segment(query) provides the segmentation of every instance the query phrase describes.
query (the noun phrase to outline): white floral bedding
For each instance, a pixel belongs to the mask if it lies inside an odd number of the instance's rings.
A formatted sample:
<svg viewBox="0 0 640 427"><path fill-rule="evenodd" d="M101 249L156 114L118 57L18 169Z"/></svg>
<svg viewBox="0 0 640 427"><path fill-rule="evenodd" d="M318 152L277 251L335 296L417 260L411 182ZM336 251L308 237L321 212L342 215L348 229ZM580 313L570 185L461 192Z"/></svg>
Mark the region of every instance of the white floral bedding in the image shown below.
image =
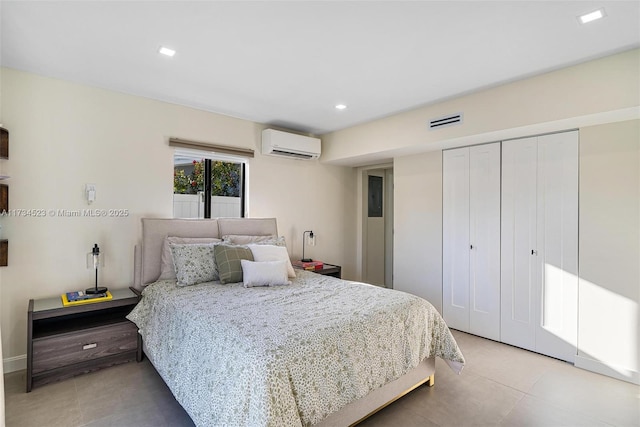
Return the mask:
<svg viewBox="0 0 640 427"><path fill-rule="evenodd" d="M462 369L464 359L454 339L437 311L425 300L405 293L300 271L291 286L245 288L240 284L223 285L211 283L185 287L177 287L174 281L160 281L147 287L140 302L127 318L138 325L150 359L179 402L198 426L311 426L333 412L414 368L424 358L436 356L452 362L451 367Z"/></svg>

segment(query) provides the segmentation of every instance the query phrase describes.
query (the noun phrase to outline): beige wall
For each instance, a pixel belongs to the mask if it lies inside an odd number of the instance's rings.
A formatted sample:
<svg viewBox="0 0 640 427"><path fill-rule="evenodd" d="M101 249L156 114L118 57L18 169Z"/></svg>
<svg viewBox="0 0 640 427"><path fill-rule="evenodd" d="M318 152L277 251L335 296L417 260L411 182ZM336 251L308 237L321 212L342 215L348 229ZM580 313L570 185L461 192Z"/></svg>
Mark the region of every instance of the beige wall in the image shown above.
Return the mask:
<svg viewBox="0 0 640 427"><path fill-rule="evenodd" d="M579 357L575 365L596 369L600 372L639 382L640 331L640 120L635 120L580 129L580 216L579 263L580 267L579 308Z"/></svg>
<svg viewBox="0 0 640 427"><path fill-rule="evenodd" d="M1 90L2 122L10 131L10 158L2 164L2 172L10 175L10 209L43 209L45 217L11 216L0 219L4 236L9 239L9 266L0 269L0 302L2 342L5 362L13 368L23 366L26 349L26 314L28 299L51 296L91 286L93 276L85 267L85 254L98 242L106 257L106 265L101 275L103 284L114 288L130 286L133 275L133 251L140 234L140 217L170 217L172 213L172 173L173 149L168 146L168 137L176 137L256 149L256 157L249 161L248 210L251 217L277 217L280 234L286 237L289 249L294 257L300 257L302 231L312 229L317 233L316 245L308 255L342 265L345 278L354 275L355 207L355 171L349 168L261 155L259 151L261 124L156 101L46 78L5 68L2 72ZM62 218L48 215L50 209L129 209L130 215L125 218ZM84 201L83 188L86 183L97 184L97 201L90 206Z"/></svg>
<svg viewBox="0 0 640 427"><path fill-rule="evenodd" d="M433 151L422 154L395 158L394 166L394 288L420 296L428 300L438 311L442 313L442 158L441 151Z"/></svg>
<svg viewBox="0 0 640 427"><path fill-rule="evenodd" d="M611 56L444 101L336 132L323 136L323 161L339 164L360 165L387 161L393 158L431 150L483 143L609 122L615 120L628 120L638 116L640 91L640 50L636 49ZM464 113L463 124L432 131L427 128L431 119L458 112Z"/></svg>

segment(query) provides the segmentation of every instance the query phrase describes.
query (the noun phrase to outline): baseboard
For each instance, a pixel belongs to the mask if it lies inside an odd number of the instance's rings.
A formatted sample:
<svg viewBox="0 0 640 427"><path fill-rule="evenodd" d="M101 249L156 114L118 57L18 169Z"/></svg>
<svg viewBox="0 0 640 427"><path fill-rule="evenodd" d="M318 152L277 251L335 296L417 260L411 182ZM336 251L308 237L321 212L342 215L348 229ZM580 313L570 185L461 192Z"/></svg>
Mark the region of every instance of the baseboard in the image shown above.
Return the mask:
<svg viewBox="0 0 640 427"><path fill-rule="evenodd" d="M617 366L612 366L596 360L578 355L575 358L575 366L579 368L587 370L618 379L635 384L640 385L640 372Z"/></svg>
<svg viewBox="0 0 640 427"><path fill-rule="evenodd" d="M3 359L3 370L4 374L27 369L26 368L26 354L16 356Z"/></svg>

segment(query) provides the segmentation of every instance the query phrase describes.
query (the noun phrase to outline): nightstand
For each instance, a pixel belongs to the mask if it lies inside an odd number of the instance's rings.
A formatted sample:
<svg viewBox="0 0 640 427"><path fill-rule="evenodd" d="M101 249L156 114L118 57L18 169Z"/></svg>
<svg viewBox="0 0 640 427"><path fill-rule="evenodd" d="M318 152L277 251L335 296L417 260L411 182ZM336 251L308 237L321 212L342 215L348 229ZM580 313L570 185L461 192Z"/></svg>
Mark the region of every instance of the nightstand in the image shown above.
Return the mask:
<svg viewBox="0 0 640 427"><path fill-rule="evenodd" d="M139 296L129 289L110 289L112 300L66 307L62 303L60 296L44 299L29 300L28 313L27 362L27 393L36 385L41 385L122 363L142 359L141 342L136 325L125 318L139 301Z"/></svg>
<svg viewBox="0 0 640 427"><path fill-rule="evenodd" d="M307 270L318 274L330 276L338 278L341 278L341 266L324 263L322 269L316 270ZM303 269L300 267L298 267L294 265L294 268L299 269Z"/></svg>

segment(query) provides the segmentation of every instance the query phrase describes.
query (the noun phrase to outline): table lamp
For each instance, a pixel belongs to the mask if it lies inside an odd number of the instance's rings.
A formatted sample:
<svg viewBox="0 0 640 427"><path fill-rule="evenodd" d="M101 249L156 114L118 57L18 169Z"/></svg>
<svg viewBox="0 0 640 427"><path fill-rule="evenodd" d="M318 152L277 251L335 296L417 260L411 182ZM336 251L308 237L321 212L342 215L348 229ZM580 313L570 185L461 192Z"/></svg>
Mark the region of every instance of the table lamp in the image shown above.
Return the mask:
<svg viewBox="0 0 640 427"><path fill-rule="evenodd" d="M91 288L85 290L86 294L98 294L107 292L107 287L98 287L98 270L100 266L104 266L104 261L103 257L100 253L100 250L97 244L95 244L91 252L87 254L87 268L95 270L95 286Z"/></svg>
<svg viewBox="0 0 640 427"><path fill-rule="evenodd" d="M305 236L308 232L309 234L309 239L310 237L311 241L314 241L314 235L313 231L309 230L311 231L304 231L303 234L303 246L302 257L301 261L304 262L309 262L314 261L310 258L305 258L304 254L305 250Z"/></svg>

